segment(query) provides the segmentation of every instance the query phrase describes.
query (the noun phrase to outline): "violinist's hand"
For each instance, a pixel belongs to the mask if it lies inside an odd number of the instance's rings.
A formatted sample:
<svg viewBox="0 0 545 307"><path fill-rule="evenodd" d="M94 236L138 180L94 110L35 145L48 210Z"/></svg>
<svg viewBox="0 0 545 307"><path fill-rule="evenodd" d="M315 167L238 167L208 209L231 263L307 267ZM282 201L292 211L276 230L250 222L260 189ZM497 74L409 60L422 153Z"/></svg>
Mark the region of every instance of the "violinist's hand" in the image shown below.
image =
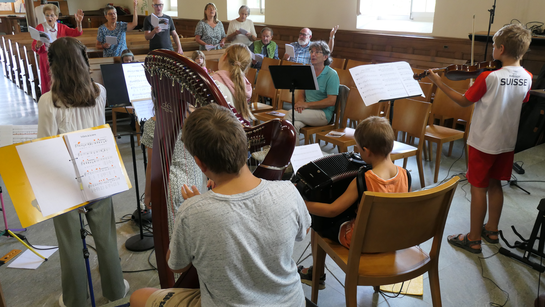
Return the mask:
<svg viewBox="0 0 545 307"><path fill-rule="evenodd" d="M200 193L195 185L194 184L191 188L185 184L184 184L181 189L181 193L184 200L186 200L194 196L199 195L200 195Z"/></svg>
<svg viewBox="0 0 545 307"><path fill-rule="evenodd" d="M441 77L431 69L428 70L428 75L427 77L435 84L441 83Z"/></svg>

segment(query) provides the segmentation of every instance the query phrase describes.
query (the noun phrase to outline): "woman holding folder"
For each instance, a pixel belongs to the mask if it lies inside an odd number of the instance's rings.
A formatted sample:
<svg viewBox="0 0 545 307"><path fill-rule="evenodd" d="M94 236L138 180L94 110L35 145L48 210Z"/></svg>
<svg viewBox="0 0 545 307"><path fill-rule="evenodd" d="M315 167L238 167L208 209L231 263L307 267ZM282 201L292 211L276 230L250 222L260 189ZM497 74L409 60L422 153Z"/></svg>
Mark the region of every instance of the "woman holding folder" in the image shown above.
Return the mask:
<svg viewBox="0 0 545 307"><path fill-rule="evenodd" d="M86 47L77 39L69 37L62 37L53 42L49 49L49 61L51 73L51 91L41 96L38 106L39 110L38 137L41 138L93 127L105 124L105 115L106 93L105 88L91 80ZM126 295L129 289L128 281L124 281L117 246L116 229L111 196L87 206L86 219L95 241L99 264L99 269L103 295L111 301L120 299ZM80 223L78 211L75 210L53 218L54 225L59 248L62 287L63 292L59 299L59 305L73 307L87 306L87 285L86 268L81 246L82 242L80 235Z"/></svg>
<svg viewBox="0 0 545 307"><path fill-rule="evenodd" d="M51 3L43 6L43 11L46 21L46 22L36 26L36 30L47 33L51 39L51 41L65 36L76 37L82 35L82 22L84 15L82 10L78 10L75 15L75 19L77 24L77 28L73 29L61 23L57 23L59 12L59 8ZM50 89L51 80L49 70L49 64L47 56L49 45L49 43L44 43L38 40L34 40L32 44L32 50L36 52L39 56L39 60L41 92L42 95L49 91Z"/></svg>

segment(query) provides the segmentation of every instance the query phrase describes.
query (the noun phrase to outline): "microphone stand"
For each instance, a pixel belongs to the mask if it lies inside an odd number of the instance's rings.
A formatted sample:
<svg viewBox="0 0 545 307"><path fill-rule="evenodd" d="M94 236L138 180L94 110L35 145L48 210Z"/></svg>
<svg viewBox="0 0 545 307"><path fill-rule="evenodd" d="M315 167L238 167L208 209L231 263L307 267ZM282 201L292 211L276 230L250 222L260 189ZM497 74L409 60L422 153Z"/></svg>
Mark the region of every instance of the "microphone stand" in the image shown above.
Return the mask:
<svg viewBox="0 0 545 307"><path fill-rule="evenodd" d="M492 9L488 10L490 14L488 29L486 44L485 46L484 61L486 61L488 55L487 52L490 35L491 25L493 24L494 20L496 4L496 0L494 0L494 5L493 3Z"/></svg>

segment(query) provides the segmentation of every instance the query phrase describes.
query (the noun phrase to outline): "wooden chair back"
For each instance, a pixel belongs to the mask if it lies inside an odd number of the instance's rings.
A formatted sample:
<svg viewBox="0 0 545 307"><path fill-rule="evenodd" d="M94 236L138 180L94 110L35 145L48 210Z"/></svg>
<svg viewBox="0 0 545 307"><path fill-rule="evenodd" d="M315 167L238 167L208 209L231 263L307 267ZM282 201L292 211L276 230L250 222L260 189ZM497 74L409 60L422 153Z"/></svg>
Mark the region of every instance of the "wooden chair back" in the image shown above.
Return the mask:
<svg viewBox="0 0 545 307"><path fill-rule="evenodd" d="M8 49L7 46L4 36L2 36L2 43L4 54L5 68L6 68L4 72L8 78L8 79L13 80L12 77L12 68L11 70L12 65L11 60L12 60Z"/></svg>
<svg viewBox="0 0 545 307"><path fill-rule="evenodd" d="M348 70L346 70L335 68L335 70L339 76L340 84L344 85L350 88L355 88L356 86L351 74L350 73Z"/></svg>
<svg viewBox="0 0 545 307"><path fill-rule="evenodd" d="M284 103L287 103L291 105L292 101L292 94L289 89L281 89L280 91L279 89L278 103L278 107L279 109L283 109L283 107ZM298 93L304 90L295 90L295 97L297 97Z"/></svg>
<svg viewBox="0 0 545 307"><path fill-rule="evenodd" d="M344 110L344 115L340 123L340 128L346 128L347 122L350 120L354 121L357 123L361 120L365 119L371 116L378 116L381 110L382 106L380 103L373 104L369 106L366 106L362 99L360 94L356 88L351 88L350 92L347 99L346 106Z"/></svg>
<svg viewBox="0 0 545 307"><path fill-rule="evenodd" d="M435 93L435 97L432 105L431 112L429 120L429 124L433 124L435 119L439 119L441 123L446 119L453 118L453 123L451 128L455 128L455 123L456 125L458 118L465 121L469 124L465 126L468 127L471 120L474 108L474 104L468 107L462 107L460 106L446 95L443 91L439 90Z"/></svg>
<svg viewBox="0 0 545 307"><path fill-rule="evenodd" d="M373 64L372 62L368 62L360 61L356 60L348 59L347 64L346 62L345 70L347 70L353 67L359 66L362 65Z"/></svg>
<svg viewBox="0 0 545 307"><path fill-rule="evenodd" d="M348 264L349 268L353 267L354 271L358 273L359 261L362 253L382 253L405 249L418 245L432 238L433 240L430 257L436 260L439 254L445 224L450 206L459 178L455 177L449 181L432 189L408 193L389 193L365 192L361 200L350 247Z"/></svg>
<svg viewBox="0 0 545 307"><path fill-rule="evenodd" d="M281 65L285 65L283 66L290 65L304 65L300 63L299 63L286 60L282 60Z"/></svg>
<svg viewBox="0 0 545 307"><path fill-rule="evenodd" d="M281 60L279 59L273 59L268 57L264 57L263 60L260 71L261 70L269 70L269 66L272 65L281 65Z"/></svg>
<svg viewBox="0 0 545 307"><path fill-rule="evenodd" d="M332 57L332 62L329 66L332 68L337 69L344 69L347 60L343 58L336 58Z"/></svg>
<svg viewBox="0 0 545 307"><path fill-rule="evenodd" d="M262 97L266 97L271 99L273 108L277 110L277 91L274 85L270 72L267 70L260 70L258 74L257 80L255 86L255 90L257 98Z"/></svg>
<svg viewBox="0 0 545 307"><path fill-rule="evenodd" d="M419 82L419 84L425 97L420 96L418 97L413 97L413 99L427 102L431 102L437 89L437 87L434 83Z"/></svg>
<svg viewBox="0 0 545 307"><path fill-rule="evenodd" d="M17 87L21 88L20 80L18 72L20 71L19 63L16 57L16 55L13 49L14 49L11 39L8 39L9 52L10 54L12 66L11 68L12 70L12 74L13 78L12 80L17 86Z"/></svg>
<svg viewBox="0 0 545 307"><path fill-rule="evenodd" d="M470 79L455 81L448 79L444 73L442 73L441 76L441 81L446 85L453 89L462 94L464 94L470 86Z"/></svg>
<svg viewBox="0 0 545 307"><path fill-rule="evenodd" d="M252 89L255 88L256 80L257 69L249 67L245 75L248 80L252 86Z"/></svg>
<svg viewBox="0 0 545 307"><path fill-rule="evenodd" d="M423 139L428 121L431 105L430 103L409 99L403 99L394 101L394 116L391 124L397 139L399 131L408 134L399 141L406 143L415 143L406 140L410 137L419 138L418 147L420 151L424 143Z"/></svg>

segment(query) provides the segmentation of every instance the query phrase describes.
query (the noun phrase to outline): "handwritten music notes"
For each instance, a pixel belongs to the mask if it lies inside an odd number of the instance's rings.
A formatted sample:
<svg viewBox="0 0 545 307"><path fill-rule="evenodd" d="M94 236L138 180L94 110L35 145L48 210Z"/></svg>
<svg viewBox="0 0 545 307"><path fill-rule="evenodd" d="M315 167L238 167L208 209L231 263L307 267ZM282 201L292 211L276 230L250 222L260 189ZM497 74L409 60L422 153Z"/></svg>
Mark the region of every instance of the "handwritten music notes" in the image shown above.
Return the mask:
<svg viewBox="0 0 545 307"><path fill-rule="evenodd" d="M73 159L72 161L75 166L77 175L86 199L88 201L105 197L127 190L128 188L121 166L114 139L110 129L106 128L78 133L68 134L64 136L69 150Z"/></svg>
<svg viewBox="0 0 545 307"><path fill-rule="evenodd" d="M35 142L15 146L37 201L40 211L44 217L69 209L85 202L107 197L129 189L117 149L110 127L80 131L64 135L64 139L60 137L41 139Z"/></svg>
<svg viewBox="0 0 545 307"><path fill-rule="evenodd" d="M0 147L10 145L27 141L32 140L37 138L37 125L0 125Z"/></svg>
<svg viewBox="0 0 545 307"><path fill-rule="evenodd" d="M144 68L142 63L127 63L122 65L126 86L130 102L141 100L151 100L151 88L148 82L146 77Z"/></svg>
<svg viewBox="0 0 545 307"><path fill-rule="evenodd" d="M362 65L349 69L358 90L364 102L367 106L385 100L392 100L423 95L421 88L417 81L413 79L413 72L408 62L394 62L390 63Z"/></svg>

